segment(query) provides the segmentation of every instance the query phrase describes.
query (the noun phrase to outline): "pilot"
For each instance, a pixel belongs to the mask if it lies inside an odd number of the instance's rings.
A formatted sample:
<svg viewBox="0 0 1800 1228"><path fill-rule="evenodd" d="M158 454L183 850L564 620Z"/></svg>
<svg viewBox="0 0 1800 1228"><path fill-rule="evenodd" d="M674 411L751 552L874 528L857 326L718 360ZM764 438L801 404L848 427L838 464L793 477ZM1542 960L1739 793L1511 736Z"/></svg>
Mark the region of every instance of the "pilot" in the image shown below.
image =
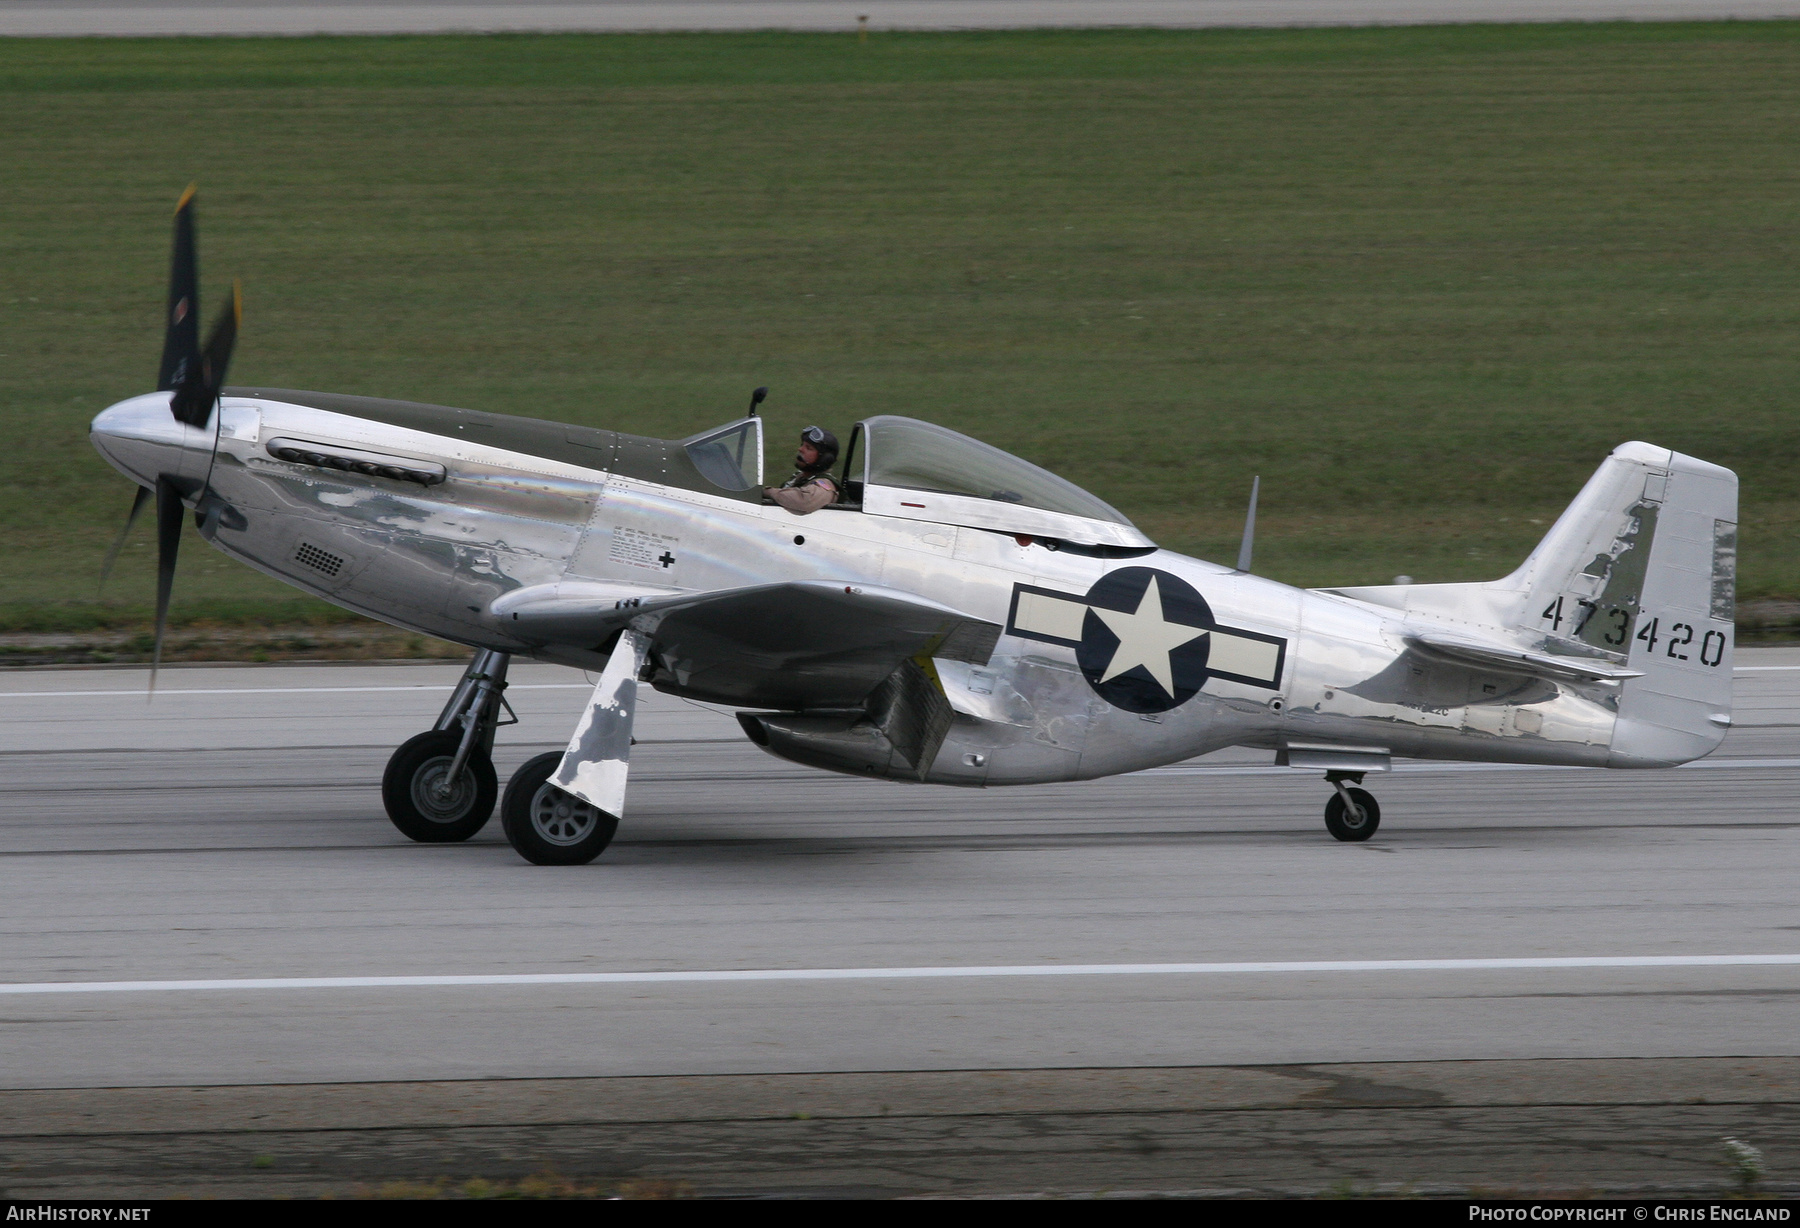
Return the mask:
<svg viewBox="0 0 1800 1228"><path fill-rule="evenodd" d="M766 487L764 493L770 500L798 515L809 514L836 501L840 496L839 484L827 472L838 458L839 442L831 432L817 426L809 426L800 433L800 446L795 458L796 472L780 487Z"/></svg>

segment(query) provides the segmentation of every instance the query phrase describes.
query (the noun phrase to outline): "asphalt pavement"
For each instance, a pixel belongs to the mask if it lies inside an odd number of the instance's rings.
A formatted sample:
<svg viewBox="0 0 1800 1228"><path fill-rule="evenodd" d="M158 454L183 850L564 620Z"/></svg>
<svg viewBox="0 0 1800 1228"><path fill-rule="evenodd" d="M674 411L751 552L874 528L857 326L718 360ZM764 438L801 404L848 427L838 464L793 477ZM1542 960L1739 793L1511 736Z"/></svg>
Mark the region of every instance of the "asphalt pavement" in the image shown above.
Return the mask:
<svg viewBox="0 0 1800 1228"><path fill-rule="evenodd" d="M1603 1110L1623 1155L1680 1095L1668 1090L1719 1060L1762 1061L1768 1096L1739 1098L1790 1137L1800 1042L1800 826L1791 797L1800 774L1800 649L1740 652L1736 726L1716 756L1685 768L1639 773L1404 763L1375 786L1385 813L1375 840L1343 846L1322 830L1323 782L1242 750L1107 781L970 792L829 776L773 759L746 742L728 713L653 695L641 715L630 808L612 850L588 868L533 868L506 847L495 824L465 846L413 846L382 815L378 778L391 747L429 724L459 671L439 664L168 668L150 702L143 670L29 670L0 674L0 1082L0 1133L55 1137L70 1096L193 1096L196 1088L254 1087L258 1104L380 1085L405 1122L422 1088L623 1087L631 1080L699 1080L658 1130L692 1131L742 1079L789 1079L781 1104L816 1077L1044 1079L1090 1117L1095 1078L1117 1099L1136 1072L1311 1068L1328 1081L1377 1064L1569 1071L1568 1062L1624 1062L1639 1090ZM578 672L523 665L509 694L521 721L500 734L500 772L565 739L590 688ZM1543 1095L1497 1107L1479 1091L1353 1109L1434 1113L1510 1114L1513 1143L1541 1145ZM1132 1158L1130 1114L1107 1126L1121 1161L1157 1188L1182 1187L1181 1174ZM1206 1131L1179 1113L1152 1130L1179 1133L1143 1155L1207 1154ZM1690 1122L1695 1159L1743 1112L1710 1108ZM1435 1172L1376 1167L1332 1179L1429 1181ZM542 1129L510 1110L480 1129ZM845 1188L896 1190L865 1171ZM1230 1112L1280 1112L1231 1100ZM516 1156L523 1135L493 1143Z"/></svg>

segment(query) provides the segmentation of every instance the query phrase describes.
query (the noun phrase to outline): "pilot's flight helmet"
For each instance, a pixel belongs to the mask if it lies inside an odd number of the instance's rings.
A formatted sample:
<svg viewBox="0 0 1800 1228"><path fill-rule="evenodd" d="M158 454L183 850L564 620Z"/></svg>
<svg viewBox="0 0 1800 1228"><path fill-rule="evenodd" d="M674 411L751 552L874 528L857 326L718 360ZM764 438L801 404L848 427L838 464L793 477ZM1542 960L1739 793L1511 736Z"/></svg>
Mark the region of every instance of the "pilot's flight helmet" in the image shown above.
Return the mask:
<svg viewBox="0 0 1800 1228"><path fill-rule="evenodd" d="M812 471L822 473L828 471L835 463L839 454L839 442L833 433L817 425L804 428L800 433L800 442L812 444L817 450L819 455L818 463L810 467Z"/></svg>

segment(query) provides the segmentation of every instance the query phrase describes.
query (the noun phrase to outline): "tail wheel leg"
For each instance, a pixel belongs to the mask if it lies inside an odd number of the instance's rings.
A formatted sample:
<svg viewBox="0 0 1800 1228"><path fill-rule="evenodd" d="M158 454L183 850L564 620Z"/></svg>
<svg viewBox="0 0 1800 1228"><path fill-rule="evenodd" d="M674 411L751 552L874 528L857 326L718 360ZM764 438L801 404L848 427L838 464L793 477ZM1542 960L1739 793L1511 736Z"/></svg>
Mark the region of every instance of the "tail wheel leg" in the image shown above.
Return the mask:
<svg viewBox="0 0 1800 1228"><path fill-rule="evenodd" d="M1327 780L1335 790L1325 806L1324 817L1328 832L1337 840L1347 842L1364 842L1376 833L1380 821L1380 808L1374 796L1364 789L1347 786L1346 780L1362 781L1362 773L1334 773L1327 773Z"/></svg>

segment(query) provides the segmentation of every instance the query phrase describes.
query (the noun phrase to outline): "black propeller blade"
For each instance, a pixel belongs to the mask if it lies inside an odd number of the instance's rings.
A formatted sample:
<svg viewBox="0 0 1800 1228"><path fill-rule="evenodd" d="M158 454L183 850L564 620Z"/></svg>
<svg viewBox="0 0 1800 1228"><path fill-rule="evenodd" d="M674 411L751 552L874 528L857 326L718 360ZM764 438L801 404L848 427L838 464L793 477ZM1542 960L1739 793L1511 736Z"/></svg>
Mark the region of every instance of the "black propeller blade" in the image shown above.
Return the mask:
<svg viewBox="0 0 1800 1228"><path fill-rule="evenodd" d="M234 280L231 300L216 321L202 353L201 370L203 386L208 395L207 412L216 403L223 384L237 336L242 314L241 282Z"/></svg>
<svg viewBox="0 0 1800 1228"><path fill-rule="evenodd" d="M164 347L159 371L158 390L171 391L179 389L199 366L199 291L193 205L197 188L191 183L181 197L175 212L173 251Z"/></svg>
<svg viewBox="0 0 1800 1228"><path fill-rule="evenodd" d="M159 372L158 390L171 392L170 409L176 421L202 428L215 412L241 322L241 286L234 284L230 303L220 314L202 349L199 339L199 289L194 208L196 188L190 184L176 207L165 341ZM154 493L157 528L157 587L153 656L150 689L154 691L163 650L184 513L183 487L192 491L192 481L180 482L178 473L160 473L152 489L139 487L125 525L106 557L101 580L102 591L129 531ZM206 477L196 493L196 505L206 506L219 439L219 425L216 420Z"/></svg>
<svg viewBox="0 0 1800 1228"><path fill-rule="evenodd" d="M156 501L158 554L157 567L157 588L153 656L150 690L154 691L161 658L184 513L184 508L179 489L173 479L165 475L158 478L155 491Z"/></svg>
<svg viewBox="0 0 1800 1228"><path fill-rule="evenodd" d="M216 322L202 350L199 340L200 305L194 208L197 191L190 184L176 208L165 341L157 388L173 392L170 411L178 421L201 428L211 415L224 381L241 318L241 292L235 285L232 301Z"/></svg>
<svg viewBox="0 0 1800 1228"><path fill-rule="evenodd" d="M200 368L202 383L203 408L195 425L202 425L218 403L241 320L242 308L241 283L234 280L231 301L216 322L201 357ZM209 495L213 467L216 462L222 419L221 415L214 417L214 429L206 474L202 486L202 497Z"/></svg>
<svg viewBox="0 0 1800 1228"><path fill-rule="evenodd" d="M241 311L240 294L234 286L233 300L220 314L209 336L204 350L197 352L184 377L173 389L171 411L177 420L196 427L204 426L217 402L235 343Z"/></svg>
<svg viewBox="0 0 1800 1228"><path fill-rule="evenodd" d="M104 596L104 590L118 556L130 531L152 493L149 488L140 486L136 488L133 501L125 523L108 552L103 567L99 585L100 595Z"/></svg>

